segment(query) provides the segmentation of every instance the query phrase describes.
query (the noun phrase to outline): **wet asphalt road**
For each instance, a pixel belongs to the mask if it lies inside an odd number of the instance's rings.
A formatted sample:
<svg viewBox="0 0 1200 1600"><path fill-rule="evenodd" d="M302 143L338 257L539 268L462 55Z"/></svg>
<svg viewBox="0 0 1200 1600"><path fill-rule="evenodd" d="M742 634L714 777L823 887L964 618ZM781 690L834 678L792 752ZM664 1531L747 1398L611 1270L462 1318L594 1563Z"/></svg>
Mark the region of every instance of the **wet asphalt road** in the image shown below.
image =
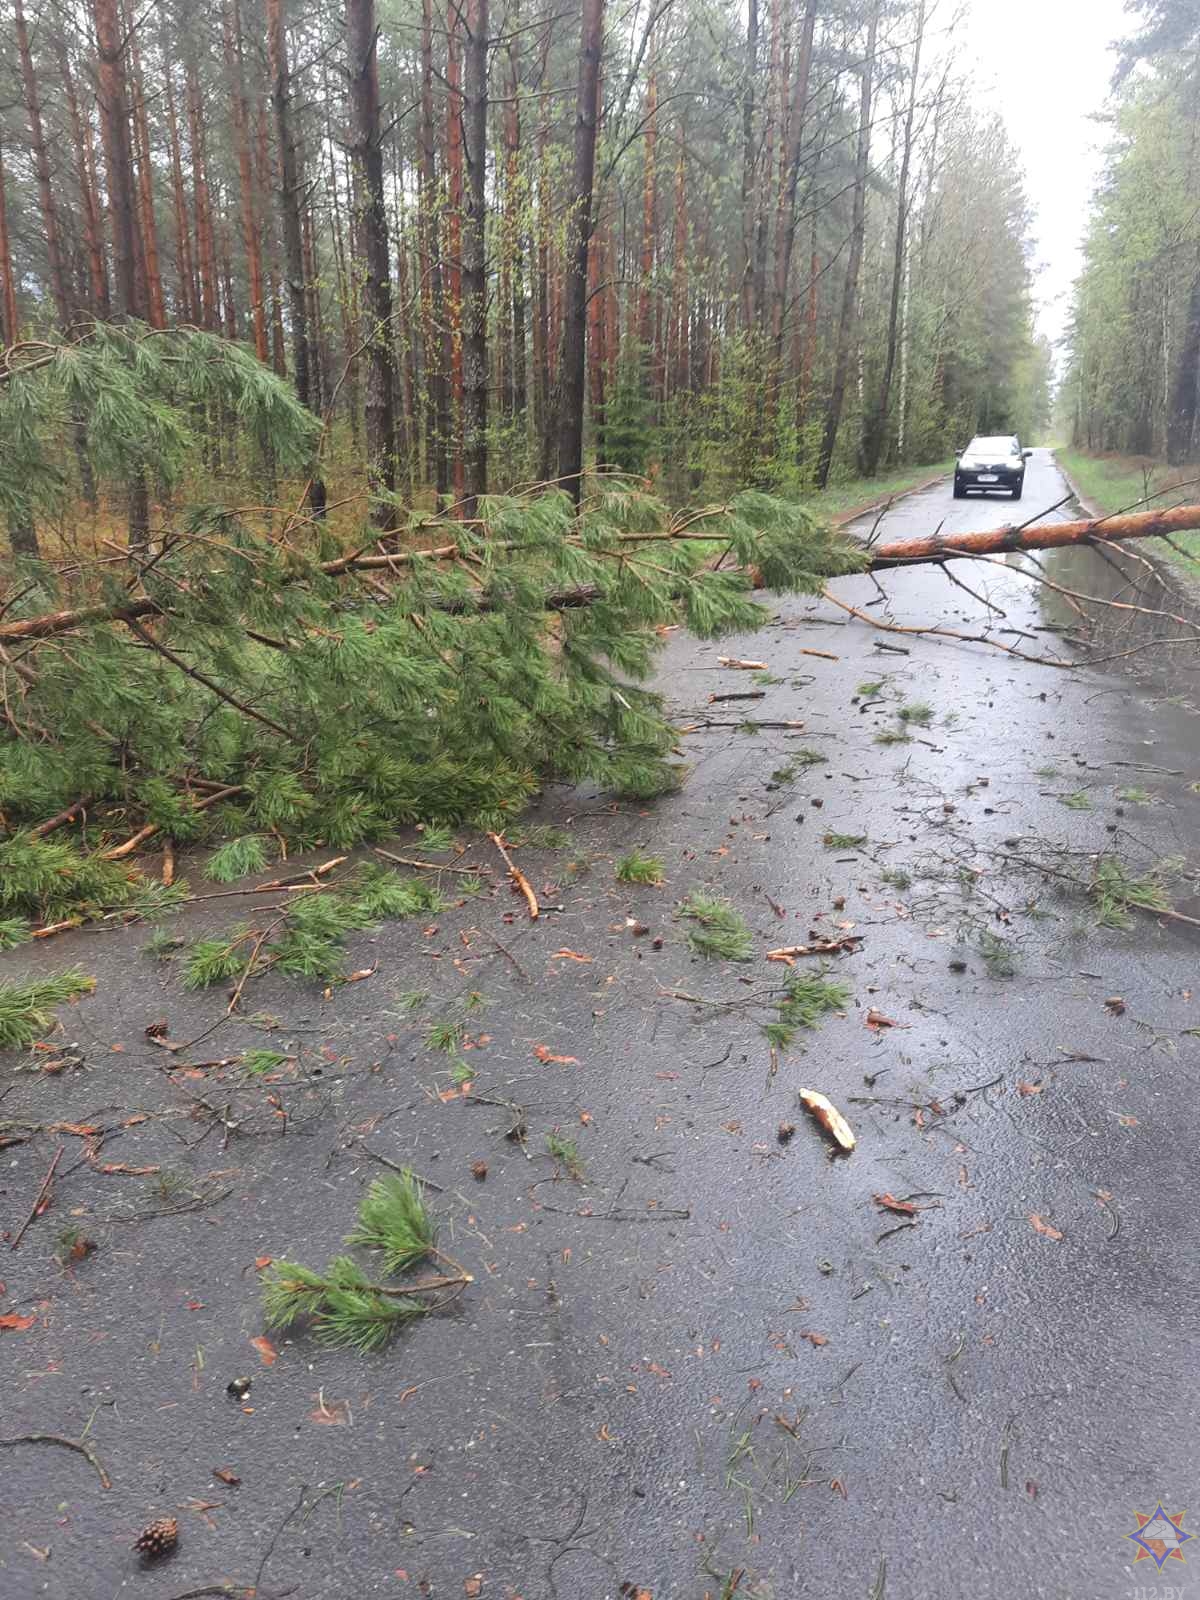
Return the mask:
<svg viewBox="0 0 1200 1600"><path fill-rule="evenodd" d="M1 1436L86 1433L113 1482L105 1492L87 1461L56 1446L20 1445L0 1454L1 1600L164 1600L221 1586L319 1600L418 1595L513 1600L715 1599L736 1573L738 1596L1112 1600L1187 1581L1186 1566L1132 1565L1135 1512L1195 1504L1198 1288L1194 1187L1200 1012L1196 931L1141 916L1129 933L1098 930L1082 898L1005 859L1051 846L1198 862L1200 730L1189 680L1039 668L969 644L874 634L818 602L788 600L763 633L709 647L676 635L662 679L682 722L803 719L804 730L703 727L682 740L694 774L680 796L644 810L557 792L539 814L570 831L569 848L521 854L549 910L531 926L505 885L422 928L394 924L355 942L349 965L378 971L333 997L268 977L247 1007L278 1026L227 1025L182 1060L200 1064L269 1041L300 1062L245 1090L228 1067L184 1071L143 1035L160 1018L186 1040L220 1016L223 995L193 996L139 952L145 931L79 933L9 965L82 963L99 987L65 1022L84 1062L54 1077L2 1067L0 1119L109 1129L92 1164L77 1133L45 1131L0 1153L0 1217L11 1230L27 1214L54 1149L65 1146L53 1207L0 1262L0 1312L36 1315L28 1330L0 1332ZM444 1244L478 1279L453 1311L416 1326L381 1357L324 1351L299 1334L262 1361L255 1261L267 1255L321 1264L339 1248L374 1164L364 1146L433 1179ZM1040 652L1052 621L1017 571L1000 565L963 576L1004 618L932 570L890 573L877 615L980 631ZM762 956L810 934L861 933L862 949L837 961L854 1002L773 1062L760 1030L784 971ZM478 990L475 1098L439 1100L451 1080L396 997L429 988L426 1018ZM691 957L672 909L694 887L724 893L749 919L758 955L743 967ZM939 487L892 510L882 536L1012 521L1004 499L956 503ZM795 1103L801 1084L827 1092L854 1122L859 1149L837 1162ZM144 1569L128 1549L143 1523L175 1514L181 1542L171 1562ZM666 860L666 889L621 887L610 863L636 843ZM717 655L766 660L776 681L760 703L708 705L708 695L753 687ZM1042 451L1030 465L1023 517L1066 492ZM557 1176L543 1139L554 1127L577 1140L586 1181ZM68 1222L97 1242L95 1255L64 1272L51 1255ZM236 901L192 908L186 934L230 924ZM876 743L918 702L932 714L904 743ZM527 1147L504 1140L511 1114L496 1099L525 1108ZM838 586L860 606L879 598L867 579ZM773 780L805 748L828 759ZM912 1199L913 1217L879 1209L882 1194ZM1196 914L1196 881L1183 876L1175 900ZM826 848L826 833L865 836L861 846ZM225 1386L244 1373L254 1384L240 1405ZM228 1110L225 1129L193 1097ZM1089 584L1111 571L1085 556Z"/></svg>

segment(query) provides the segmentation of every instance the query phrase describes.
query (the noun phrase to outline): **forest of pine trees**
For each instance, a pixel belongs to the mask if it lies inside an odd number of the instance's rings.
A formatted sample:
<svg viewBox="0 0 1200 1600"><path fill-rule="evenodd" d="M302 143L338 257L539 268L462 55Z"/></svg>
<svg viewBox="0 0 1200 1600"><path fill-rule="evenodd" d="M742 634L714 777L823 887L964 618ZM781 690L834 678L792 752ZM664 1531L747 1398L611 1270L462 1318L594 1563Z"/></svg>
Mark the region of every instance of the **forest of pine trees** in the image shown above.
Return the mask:
<svg viewBox="0 0 1200 1600"><path fill-rule="evenodd" d="M1136 8L1142 28L1123 46L1111 119L1112 137L1086 243L1084 270L1077 287L1070 364L1062 394L1075 442L1087 449L1154 457L1176 466L1200 457L1200 10L1193 0L1142 0Z"/></svg>
<svg viewBox="0 0 1200 1600"><path fill-rule="evenodd" d="M0 331L13 365L86 339L96 318L196 329L248 346L325 426L319 454L297 469L313 515L394 527L399 507L451 505L469 519L482 494L553 479L571 488L591 463L648 474L669 501L754 487L790 494L904 462L940 460L971 431L1036 430L1047 407L1048 353L1032 336L1026 205L1018 164L999 121L976 110L954 67L955 16L936 0L644 0L628 6L585 0L565 10L537 0L224 1L136 8L122 0L4 0L3 69L10 91L0 108ZM18 459L53 458L54 495L7 486L3 507L14 548L34 553L45 521L78 528L80 508L115 490L103 462L103 420L62 394L56 407L5 429ZM275 464L240 447L229 419L211 409L193 431L207 484L270 480ZM150 464L126 461L118 478L131 536L144 534L168 490Z"/></svg>

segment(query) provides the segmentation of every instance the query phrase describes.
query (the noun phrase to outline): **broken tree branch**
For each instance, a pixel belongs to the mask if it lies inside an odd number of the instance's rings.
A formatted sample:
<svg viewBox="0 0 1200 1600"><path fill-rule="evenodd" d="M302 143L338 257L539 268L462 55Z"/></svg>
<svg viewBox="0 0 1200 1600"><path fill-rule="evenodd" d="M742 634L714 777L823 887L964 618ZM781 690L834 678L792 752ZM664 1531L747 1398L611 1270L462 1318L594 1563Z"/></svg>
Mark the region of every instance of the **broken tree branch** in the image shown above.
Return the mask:
<svg viewBox="0 0 1200 1600"><path fill-rule="evenodd" d="M540 913L539 904L533 889L528 880L514 862L500 836L494 832L487 835L495 846L505 862L511 879L524 897L528 905L530 920L537 920Z"/></svg>

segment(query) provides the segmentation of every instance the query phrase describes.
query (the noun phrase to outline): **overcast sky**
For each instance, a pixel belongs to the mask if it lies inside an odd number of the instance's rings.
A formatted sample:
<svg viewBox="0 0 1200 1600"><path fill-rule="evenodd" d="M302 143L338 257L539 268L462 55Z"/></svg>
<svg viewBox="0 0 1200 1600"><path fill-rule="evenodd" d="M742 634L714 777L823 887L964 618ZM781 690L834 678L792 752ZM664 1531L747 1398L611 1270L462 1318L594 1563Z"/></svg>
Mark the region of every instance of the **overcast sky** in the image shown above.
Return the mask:
<svg viewBox="0 0 1200 1600"><path fill-rule="evenodd" d="M1035 207L1036 266L1040 268L1035 284L1040 330L1056 341L1065 329L1072 283L1079 269L1079 246L1106 136L1106 129L1088 119L1104 105L1115 62L1110 43L1132 31L1123 0L973 0L970 22L963 31L974 76L1002 112L1023 159L1029 196Z"/></svg>

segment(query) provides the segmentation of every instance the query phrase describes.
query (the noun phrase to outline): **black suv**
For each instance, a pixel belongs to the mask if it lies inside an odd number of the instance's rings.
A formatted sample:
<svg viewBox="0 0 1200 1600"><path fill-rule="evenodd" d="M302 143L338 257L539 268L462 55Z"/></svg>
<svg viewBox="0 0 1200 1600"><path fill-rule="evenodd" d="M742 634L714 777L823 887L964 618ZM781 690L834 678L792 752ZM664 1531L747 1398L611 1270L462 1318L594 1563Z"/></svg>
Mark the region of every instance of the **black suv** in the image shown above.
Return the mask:
<svg viewBox="0 0 1200 1600"><path fill-rule="evenodd" d="M985 492L996 489L1007 490L1016 501L1022 498L1026 463L1033 451L1023 449L1017 436L977 437L957 457L954 475L954 499L966 498L968 489L975 488Z"/></svg>

